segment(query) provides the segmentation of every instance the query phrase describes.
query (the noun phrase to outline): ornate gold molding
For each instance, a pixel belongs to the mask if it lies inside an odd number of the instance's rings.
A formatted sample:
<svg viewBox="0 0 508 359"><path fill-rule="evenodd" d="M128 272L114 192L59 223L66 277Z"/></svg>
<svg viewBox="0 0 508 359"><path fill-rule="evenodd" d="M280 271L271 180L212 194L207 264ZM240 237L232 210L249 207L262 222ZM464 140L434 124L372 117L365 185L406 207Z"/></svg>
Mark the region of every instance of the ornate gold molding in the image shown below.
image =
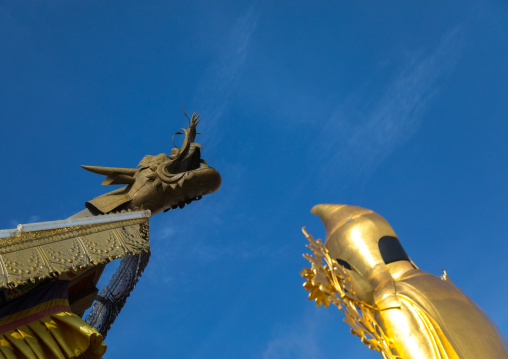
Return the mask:
<svg viewBox="0 0 508 359"><path fill-rule="evenodd" d="M21 233L18 237L0 238L0 288L13 287L40 279L55 277L70 270L76 270L111 261L115 259L148 251L150 246L149 237L148 218L137 218L104 223L95 223Z"/></svg>

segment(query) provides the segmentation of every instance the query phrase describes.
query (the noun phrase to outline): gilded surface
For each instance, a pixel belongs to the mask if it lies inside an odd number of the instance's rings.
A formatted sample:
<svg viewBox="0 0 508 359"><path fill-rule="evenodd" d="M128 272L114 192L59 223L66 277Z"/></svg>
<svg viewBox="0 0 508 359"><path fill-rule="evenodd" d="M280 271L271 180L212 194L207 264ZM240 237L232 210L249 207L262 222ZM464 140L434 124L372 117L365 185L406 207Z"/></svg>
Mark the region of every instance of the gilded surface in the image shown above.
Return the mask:
<svg viewBox="0 0 508 359"><path fill-rule="evenodd" d="M96 220L101 215L142 210L154 214L174 208L182 208L187 204L219 189L221 182L221 177L218 171L208 165L201 157L202 146L194 141L198 134L196 129L200 119L196 112L188 120L188 127L180 132L185 136L181 147L174 146L169 155L162 153L155 156L147 155L143 157L136 168L81 166L89 171L106 176L102 185L127 185L118 189L92 199L85 203L86 209L69 218L73 226L42 228L36 226L55 225L55 222L21 225L15 230L0 230L0 301L6 302L27 294L41 284L54 278L68 281L69 304L72 312L81 317L94 302L93 307L86 320L104 336L119 313L139 279L150 258L150 248L147 218L125 220L91 225L85 223ZM123 258L109 283L99 294L96 286L106 263L117 258ZM33 229L25 231L29 227Z"/></svg>
<svg viewBox="0 0 508 359"><path fill-rule="evenodd" d="M304 230L303 231L310 243L306 246L311 249L312 254L303 254L311 263L313 267L303 269L300 274L306 281L303 286L309 292L309 300L314 300L319 307L322 303L326 308L331 303L345 314L344 320L351 328L351 333L359 337L363 343L373 350L380 352L384 358L400 358L396 350L392 339L387 336L375 317L377 313L377 309L368 304L358 300L351 284L351 278L346 272L343 266L339 265L335 259L331 258L327 249L320 240L316 240Z"/></svg>
<svg viewBox="0 0 508 359"><path fill-rule="evenodd" d="M149 250L149 243L148 218L141 218L122 221L90 225L86 225L22 233L20 237L5 238L0 241L0 288L13 287L40 279L54 277L62 273L89 267L129 255L136 254Z"/></svg>
<svg viewBox="0 0 508 359"><path fill-rule="evenodd" d="M310 291L309 299L316 301L317 305L333 303L346 315L345 320L352 328L352 333L360 337L363 343L380 352L384 358L459 358L463 359L486 358L508 358L508 345L494 323L476 304L450 281L446 273L440 278L420 270L408 257L391 227L385 219L370 210L357 207L341 205L317 205L311 211L320 217L325 225L327 234L325 245L315 240L304 231L310 243L308 247L312 250L312 255L304 255L313 265L300 273L307 280L303 287Z"/></svg>
<svg viewBox="0 0 508 359"><path fill-rule="evenodd" d="M185 137L181 148L174 147L169 155L162 153L155 156L147 155L141 160L136 168L123 168L92 166L81 166L89 171L107 176L102 185L128 184L127 186L110 192L86 202L86 206L92 214L104 214L114 211L148 209L154 214L174 208L182 208L193 201L198 200L203 196L217 191L221 183L221 177L218 171L208 165L201 157L202 146L194 141L197 135L196 128L200 120L195 112L189 120L189 127L182 130Z"/></svg>
<svg viewBox="0 0 508 359"><path fill-rule="evenodd" d="M221 177L218 171L208 165L201 157L202 146L195 141L198 134L196 129L201 117L194 112L190 119L186 114L188 121L188 127L175 134L184 134L184 139L181 147L174 147L169 155L162 153L156 156L148 155L144 156L136 168L125 168L90 166L81 166L89 171L106 176L102 184L109 185L126 184L127 186L110 192L86 202L86 210L77 214L73 218L124 211L147 209L153 214L177 208L181 208L190 203L218 190L221 183ZM122 308L126 300L138 281L149 259L148 251L123 259L113 277L105 288L98 295L90 313L85 320L95 328L105 337L110 327Z"/></svg>

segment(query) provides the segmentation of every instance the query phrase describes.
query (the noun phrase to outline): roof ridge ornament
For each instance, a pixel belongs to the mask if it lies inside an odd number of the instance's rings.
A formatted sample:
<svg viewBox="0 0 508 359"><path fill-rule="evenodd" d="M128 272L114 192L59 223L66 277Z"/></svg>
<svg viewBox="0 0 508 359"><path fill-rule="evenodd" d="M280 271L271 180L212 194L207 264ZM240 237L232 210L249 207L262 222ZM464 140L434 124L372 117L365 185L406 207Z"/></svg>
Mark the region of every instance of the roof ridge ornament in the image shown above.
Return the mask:
<svg viewBox="0 0 508 359"><path fill-rule="evenodd" d="M124 168L93 166L80 166L91 172L107 176L102 185L127 184L127 186L110 192L86 202L86 206L93 215L108 213L112 211L148 209L154 214L176 208L181 208L190 203L218 190L221 183L221 177L218 171L208 165L201 157L202 146L194 141L197 134L196 127L200 121L200 116L195 111L190 119L184 111L189 123L188 128L182 130L185 137L181 147L174 147L169 155L162 153L156 156L148 155L144 156L136 168Z"/></svg>

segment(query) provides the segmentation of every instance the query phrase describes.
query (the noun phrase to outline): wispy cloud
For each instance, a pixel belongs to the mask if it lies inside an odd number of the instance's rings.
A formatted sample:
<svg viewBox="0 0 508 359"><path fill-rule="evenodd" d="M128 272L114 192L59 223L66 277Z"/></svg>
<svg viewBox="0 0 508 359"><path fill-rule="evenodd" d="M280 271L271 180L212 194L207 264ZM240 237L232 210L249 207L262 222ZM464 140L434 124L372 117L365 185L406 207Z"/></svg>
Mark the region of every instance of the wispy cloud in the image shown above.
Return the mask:
<svg viewBox="0 0 508 359"><path fill-rule="evenodd" d="M10 219L9 221L9 225L11 228L15 228L20 224L36 223L41 221L41 217L38 215L34 215L36 214L32 215L27 219L28 220L20 221L16 219Z"/></svg>
<svg viewBox="0 0 508 359"><path fill-rule="evenodd" d="M319 317L321 316L314 310L307 309L292 323L276 324L273 330L273 336L267 344L261 356L264 359L294 359L303 358L307 359L318 358L320 353L317 335L317 329L320 322Z"/></svg>
<svg viewBox="0 0 508 359"><path fill-rule="evenodd" d="M319 358L319 351L315 341L315 337L304 328L288 328L289 331L273 339L268 345L262 356L263 359L296 359L300 358L305 359Z"/></svg>
<svg viewBox="0 0 508 359"><path fill-rule="evenodd" d="M205 119L199 124L200 130L206 135L197 139L206 142L204 154L205 160L210 153L220 140L220 130L223 125L222 120L228 105L231 94L234 89L247 57L252 34L257 26L258 13L251 7L244 15L236 20L212 47L217 49L216 56L210 63L202 79L198 82L192 104L192 110L196 109ZM204 219L199 217L202 213L206 213L206 220L212 223L214 228L221 224L224 213L234 200L235 188L228 187L230 196L222 197L221 201L210 203L205 199L183 210L189 214L175 223L175 221L151 222L151 237L159 244L152 243L161 251L165 253L164 259L158 259L156 255L151 258L150 265L151 269L160 272L173 273L171 269L182 257L193 258L202 266L208 263L233 256L243 258L254 256L263 255L263 248L254 248L244 243L237 243L233 246L223 243L208 243L194 228L194 224L198 222L202 223ZM229 163L227 167L234 172L236 176L242 176L245 171L241 163ZM214 162L213 167L217 166L224 177L223 172L218 164ZM167 215L173 216L172 210ZM225 177L222 182L228 182Z"/></svg>
<svg viewBox="0 0 508 359"><path fill-rule="evenodd" d="M223 115L228 104L230 95L234 89L237 82L238 77L241 72L247 58L249 46L252 34L255 30L258 18L258 13L251 7L244 16L238 19L231 28L230 32L221 39L221 43L227 43L226 47L209 67L205 76L199 84L196 95L193 102L199 106L199 111L206 115L206 132L208 137L213 136L216 143L219 132L219 122Z"/></svg>
<svg viewBox="0 0 508 359"><path fill-rule="evenodd" d="M440 82L446 75L452 71L460 56L463 48L460 28L455 28L444 35L437 46L433 49L428 51L421 51L410 60L393 78L377 101L368 101L368 97L364 92L360 91L342 105L326 124L323 133L324 144L319 148L320 153L330 154L324 164L329 171L330 163L348 173L348 177L356 179L361 177L367 178L373 173L383 160L402 144L409 140L417 131L422 120L424 111L428 108L431 99L438 93Z"/></svg>
<svg viewBox="0 0 508 359"><path fill-rule="evenodd" d="M274 324L273 335L267 343L260 357L264 359L318 359L330 356L330 352L337 357L350 358L354 357L369 358L379 358L379 353L365 347L358 338L350 334L349 328L343 321L343 314L334 307L324 308L318 308L306 301L304 309L297 313L292 321Z"/></svg>

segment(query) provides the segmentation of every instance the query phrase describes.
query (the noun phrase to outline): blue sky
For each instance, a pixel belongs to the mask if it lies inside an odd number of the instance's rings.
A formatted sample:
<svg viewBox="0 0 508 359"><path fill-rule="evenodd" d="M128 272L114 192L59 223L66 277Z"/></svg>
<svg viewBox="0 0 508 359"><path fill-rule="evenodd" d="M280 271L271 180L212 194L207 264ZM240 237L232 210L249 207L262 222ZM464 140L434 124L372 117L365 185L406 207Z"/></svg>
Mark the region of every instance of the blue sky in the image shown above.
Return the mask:
<svg viewBox="0 0 508 359"><path fill-rule="evenodd" d="M338 310L318 308L308 300L298 273L309 264L300 255L307 252L301 226L321 239L325 232L318 218L308 212L316 203L345 203L371 208L389 220L415 264L435 275L445 268L453 281L486 310L508 336L508 310L503 300L508 295L506 225L508 210L508 68L508 3L501 1L386 1L293 2L276 1L148 1L27 1L21 2L0 0L0 113L2 124L2 202L0 228L11 228L20 223L63 219L83 209L84 202L108 190L100 187L101 177L80 169L79 164L126 167L134 167L144 155L171 151L171 135L187 123L181 109L184 102L189 113L198 111L203 119L199 126L203 157L222 173L222 189L182 209L160 214L151 219L152 257L144 275L108 335L106 358L247 358L282 359L346 357L379 358L351 335Z"/></svg>

